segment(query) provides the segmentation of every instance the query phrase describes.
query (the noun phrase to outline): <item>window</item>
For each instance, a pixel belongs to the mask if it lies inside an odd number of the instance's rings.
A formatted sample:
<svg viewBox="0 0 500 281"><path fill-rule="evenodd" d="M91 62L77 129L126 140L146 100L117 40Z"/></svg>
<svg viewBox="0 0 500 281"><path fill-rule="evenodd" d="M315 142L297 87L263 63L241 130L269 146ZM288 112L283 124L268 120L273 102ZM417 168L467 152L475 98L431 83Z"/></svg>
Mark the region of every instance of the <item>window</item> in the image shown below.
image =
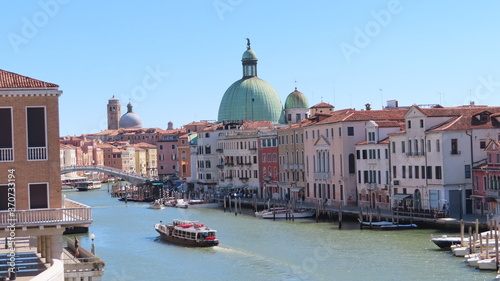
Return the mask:
<svg viewBox="0 0 500 281"><path fill-rule="evenodd" d="M367 156L367 150L363 150L362 153L362 157L363 155L362 159L368 159Z"/></svg>
<svg viewBox="0 0 500 281"><path fill-rule="evenodd" d="M451 139L451 154L454 155L460 154L458 150L458 139Z"/></svg>
<svg viewBox="0 0 500 281"><path fill-rule="evenodd" d="M431 151L431 140L428 140L427 143L427 152L430 153Z"/></svg>
<svg viewBox="0 0 500 281"><path fill-rule="evenodd" d="M347 135L350 136L354 136L354 127L347 127Z"/></svg>
<svg viewBox="0 0 500 281"><path fill-rule="evenodd" d="M0 108L0 149L5 148L13 148L13 139L12 118L12 109L10 108ZM2 154L0 154L0 161L10 160L14 160L12 159L8 159L7 155L6 155Z"/></svg>
<svg viewBox="0 0 500 281"><path fill-rule="evenodd" d="M436 152L440 152L440 141L438 140L436 140Z"/></svg>
<svg viewBox="0 0 500 281"><path fill-rule="evenodd" d="M396 166L393 166L393 178L397 178L397 170Z"/></svg>
<svg viewBox="0 0 500 281"><path fill-rule="evenodd" d="M432 179L432 166L427 166L427 170L426 168L427 172L426 170L427 179Z"/></svg>
<svg viewBox="0 0 500 281"><path fill-rule="evenodd" d="M401 152L404 153L405 153L405 141L401 141Z"/></svg>
<svg viewBox="0 0 500 281"><path fill-rule="evenodd" d="M414 168L415 172L415 178L418 179L419 177L419 166L415 166Z"/></svg>
<svg viewBox="0 0 500 281"><path fill-rule="evenodd" d="M486 147L486 141L485 140L481 140L480 143L480 149L485 149Z"/></svg>
<svg viewBox="0 0 500 281"><path fill-rule="evenodd" d="M163 145L158 146L160 147L160 150L163 150Z"/></svg>
<svg viewBox="0 0 500 281"><path fill-rule="evenodd" d="M394 140L392 143L392 153L395 153L396 151L396 146Z"/></svg>
<svg viewBox="0 0 500 281"><path fill-rule="evenodd" d="M361 152L360 154L360 150L356 150L356 159L359 159L357 160L361 159L360 156Z"/></svg>
<svg viewBox="0 0 500 281"><path fill-rule="evenodd" d="M46 134L45 107L29 107L26 109L27 115L27 128L28 150L28 160L47 160Z"/></svg>
<svg viewBox="0 0 500 281"><path fill-rule="evenodd" d="M406 178L406 166L402 166L402 178Z"/></svg>
<svg viewBox="0 0 500 281"><path fill-rule="evenodd" d="M355 172L355 158L354 154L350 153L352 154L349 154L348 158L349 164L349 172L350 174L354 174Z"/></svg>
<svg viewBox="0 0 500 281"><path fill-rule="evenodd" d="M413 170L412 166L408 166L408 178L413 178Z"/></svg>
<svg viewBox="0 0 500 281"><path fill-rule="evenodd" d="M465 178L471 178L471 165L465 165Z"/></svg>
<svg viewBox="0 0 500 281"><path fill-rule="evenodd" d="M442 173L441 166L435 166L435 178L438 179L442 179Z"/></svg>
<svg viewBox="0 0 500 281"><path fill-rule="evenodd" d="M39 183L37 184L29 184L29 193L30 209L32 209L49 208L48 201L48 191L47 184L45 183Z"/></svg>
<svg viewBox="0 0 500 281"><path fill-rule="evenodd" d="M411 120L409 120L408 119L407 124L408 129L411 129Z"/></svg>
<svg viewBox="0 0 500 281"><path fill-rule="evenodd" d="M422 119L420 119L420 128L424 128L424 120Z"/></svg>
<svg viewBox="0 0 500 281"><path fill-rule="evenodd" d="M9 200L8 191L8 185L6 184L4 185L0 185L0 210L8 210L9 205L8 198Z"/></svg>
<svg viewBox="0 0 500 281"><path fill-rule="evenodd" d="M340 138L342 136L342 132L341 128L338 128L338 133Z"/></svg>

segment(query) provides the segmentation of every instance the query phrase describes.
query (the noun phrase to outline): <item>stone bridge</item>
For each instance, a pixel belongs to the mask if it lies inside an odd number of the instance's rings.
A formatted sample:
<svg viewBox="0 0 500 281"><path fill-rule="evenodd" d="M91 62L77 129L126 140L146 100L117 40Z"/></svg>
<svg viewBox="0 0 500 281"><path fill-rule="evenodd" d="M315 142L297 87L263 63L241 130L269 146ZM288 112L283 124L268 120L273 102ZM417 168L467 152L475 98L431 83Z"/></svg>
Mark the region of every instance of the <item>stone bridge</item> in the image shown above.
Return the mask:
<svg viewBox="0 0 500 281"><path fill-rule="evenodd" d="M121 170L114 168L106 166L94 165L81 165L77 166L69 166L61 167L61 174L64 174L72 172L81 171L86 171L99 172L115 176L115 177L122 178L130 183L137 184L143 183L150 178L148 178L138 175L134 173L127 173Z"/></svg>

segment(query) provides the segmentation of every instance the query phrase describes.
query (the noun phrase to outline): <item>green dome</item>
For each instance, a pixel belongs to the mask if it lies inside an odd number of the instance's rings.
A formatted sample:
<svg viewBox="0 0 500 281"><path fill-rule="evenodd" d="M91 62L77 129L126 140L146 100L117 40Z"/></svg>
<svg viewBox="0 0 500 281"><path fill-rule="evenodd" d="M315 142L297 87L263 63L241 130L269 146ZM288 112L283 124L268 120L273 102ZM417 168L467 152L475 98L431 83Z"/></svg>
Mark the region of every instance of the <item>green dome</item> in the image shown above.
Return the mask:
<svg viewBox="0 0 500 281"><path fill-rule="evenodd" d="M242 61L251 60L258 61L256 53L251 49L247 49L243 54L242 57Z"/></svg>
<svg viewBox="0 0 500 281"><path fill-rule="evenodd" d="M286 99L285 104L285 109L304 108L309 108L309 105L306 96L295 88L294 92L290 93Z"/></svg>
<svg viewBox="0 0 500 281"><path fill-rule="evenodd" d="M272 86L265 81L255 76L250 77L245 77L233 83L226 91L223 97L219 108L218 117L219 122L226 120L243 120L243 119L255 121L270 121L276 123L284 123L284 116L282 104L278 94Z"/></svg>

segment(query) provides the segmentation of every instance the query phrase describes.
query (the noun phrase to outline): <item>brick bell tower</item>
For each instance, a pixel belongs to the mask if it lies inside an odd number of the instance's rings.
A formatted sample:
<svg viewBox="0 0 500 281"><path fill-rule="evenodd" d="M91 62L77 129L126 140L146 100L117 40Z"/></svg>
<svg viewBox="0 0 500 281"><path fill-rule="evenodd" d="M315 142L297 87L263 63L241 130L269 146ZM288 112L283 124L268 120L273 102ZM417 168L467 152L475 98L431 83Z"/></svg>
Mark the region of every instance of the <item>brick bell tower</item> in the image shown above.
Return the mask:
<svg viewBox="0 0 500 281"><path fill-rule="evenodd" d="M121 108L119 100L113 96L112 98L108 100L107 109L107 118L108 130L114 130L119 129L119 120L121 116Z"/></svg>

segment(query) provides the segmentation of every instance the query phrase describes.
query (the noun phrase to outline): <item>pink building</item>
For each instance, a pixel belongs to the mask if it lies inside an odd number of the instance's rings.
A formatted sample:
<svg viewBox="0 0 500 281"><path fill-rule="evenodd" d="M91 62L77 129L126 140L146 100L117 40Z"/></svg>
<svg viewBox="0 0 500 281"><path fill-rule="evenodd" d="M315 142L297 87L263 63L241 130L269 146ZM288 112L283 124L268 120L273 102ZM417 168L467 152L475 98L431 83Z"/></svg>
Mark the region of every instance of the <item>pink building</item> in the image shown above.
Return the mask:
<svg viewBox="0 0 500 281"><path fill-rule="evenodd" d="M476 214L484 215L488 213L497 213L498 200L500 200L500 141L492 139L486 144L485 142L485 150L487 153L487 158L478 165L473 168L473 193L472 197L474 206L473 211Z"/></svg>

